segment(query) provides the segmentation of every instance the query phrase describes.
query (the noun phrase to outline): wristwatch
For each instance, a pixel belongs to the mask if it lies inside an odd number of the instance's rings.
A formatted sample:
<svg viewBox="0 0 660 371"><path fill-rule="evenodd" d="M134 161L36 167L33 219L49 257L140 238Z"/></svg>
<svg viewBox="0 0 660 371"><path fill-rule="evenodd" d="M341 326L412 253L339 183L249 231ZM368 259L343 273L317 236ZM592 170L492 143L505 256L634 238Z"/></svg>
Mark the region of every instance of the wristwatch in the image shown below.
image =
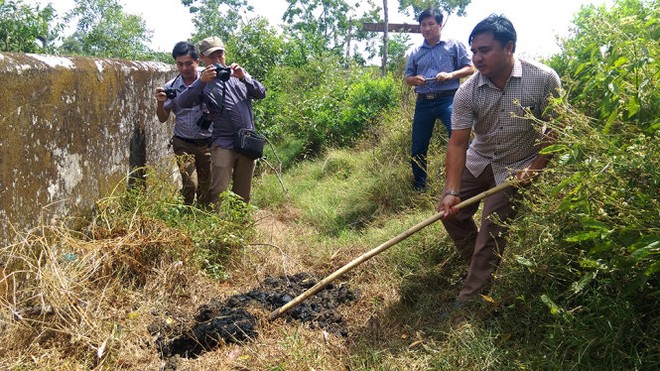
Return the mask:
<svg viewBox="0 0 660 371"><path fill-rule="evenodd" d="M448 196L449 195L456 197L460 197L460 196L459 192L458 192L454 190L448 190L445 192Z"/></svg>

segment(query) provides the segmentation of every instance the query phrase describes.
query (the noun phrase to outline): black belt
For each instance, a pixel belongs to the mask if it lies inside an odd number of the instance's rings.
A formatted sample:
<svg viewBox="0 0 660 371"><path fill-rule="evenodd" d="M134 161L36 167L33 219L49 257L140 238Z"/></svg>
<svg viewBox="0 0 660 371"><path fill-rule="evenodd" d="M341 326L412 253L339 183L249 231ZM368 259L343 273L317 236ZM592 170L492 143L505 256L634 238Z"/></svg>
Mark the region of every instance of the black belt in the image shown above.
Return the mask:
<svg viewBox="0 0 660 371"><path fill-rule="evenodd" d="M423 100L433 100L446 97L452 96L456 93L456 89L452 90L446 90L440 91L433 93L422 93L418 94L418 99Z"/></svg>
<svg viewBox="0 0 660 371"><path fill-rule="evenodd" d="M210 145L212 142L212 138L195 139L191 139L178 136L175 135L174 138L181 140L188 143L199 145Z"/></svg>

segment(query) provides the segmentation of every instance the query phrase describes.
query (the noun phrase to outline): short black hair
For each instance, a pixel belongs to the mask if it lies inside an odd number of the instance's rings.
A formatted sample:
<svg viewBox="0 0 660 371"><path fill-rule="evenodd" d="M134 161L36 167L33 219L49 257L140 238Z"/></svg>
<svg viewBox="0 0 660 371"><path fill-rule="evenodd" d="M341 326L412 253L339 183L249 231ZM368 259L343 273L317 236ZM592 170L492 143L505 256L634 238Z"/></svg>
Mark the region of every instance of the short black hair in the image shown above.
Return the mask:
<svg viewBox="0 0 660 371"><path fill-rule="evenodd" d="M502 15L491 14L476 25L469 36L468 43L471 44L474 37L480 34L489 32L493 34L493 38L499 42L504 47L509 41L513 42L513 47L512 51L515 52L517 36L514 26L509 19Z"/></svg>
<svg viewBox="0 0 660 371"><path fill-rule="evenodd" d="M428 17L434 17L437 23L441 25L443 24L443 16L442 12L438 9L436 8L430 7L421 12L418 18L418 23L420 23L421 25L422 20Z"/></svg>
<svg viewBox="0 0 660 371"><path fill-rule="evenodd" d="M189 55L192 59L197 60L199 59L198 51L194 45L190 43L185 41L180 42L176 43L173 49L172 54L173 59L175 59L179 56Z"/></svg>

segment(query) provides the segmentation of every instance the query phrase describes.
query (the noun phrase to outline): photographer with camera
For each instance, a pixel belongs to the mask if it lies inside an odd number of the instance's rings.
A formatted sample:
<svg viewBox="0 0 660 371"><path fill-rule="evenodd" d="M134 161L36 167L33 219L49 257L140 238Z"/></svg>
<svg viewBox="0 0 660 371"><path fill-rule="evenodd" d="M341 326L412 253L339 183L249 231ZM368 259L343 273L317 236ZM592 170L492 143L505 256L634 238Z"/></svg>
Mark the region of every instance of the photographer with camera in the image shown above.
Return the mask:
<svg viewBox="0 0 660 371"><path fill-rule="evenodd" d="M198 204L205 205L209 204L208 194L211 178L211 155L210 151L211 139L210 118L204 105L198 104L184 108L177 104L175 98L198 78L199 57L195 46L187 42L180 42L174 45L172 53L179 75L166 83L164 87L156 87L157 112L158 120L162 123L167 121L171 111L175 116L175 123L173 136L170 142L177 157L182 179L182 192L185 204L192 205L196 196Z"/></svg>
<svg viewBox="0 0 660 371"><path fill-rule="evenodd" d="M227 66L224 43L217 37L209 37L202 40L198 45L202 60L206 67L195 82L175 98L180 107L193 107L201 102L206 104L212 115L212 133L213 143L211 148L212 168L212 177L208 200L213 203L217 202L220 194L227 189L232 181L232 191L242 197L244 201L249 204L253 174L256 162L254 157L237 151L238 145L237 134L244 129L254 129L252 99L263 99L266 95L266 89L261 83L254 79L241 67L235 63Z"/></svg>

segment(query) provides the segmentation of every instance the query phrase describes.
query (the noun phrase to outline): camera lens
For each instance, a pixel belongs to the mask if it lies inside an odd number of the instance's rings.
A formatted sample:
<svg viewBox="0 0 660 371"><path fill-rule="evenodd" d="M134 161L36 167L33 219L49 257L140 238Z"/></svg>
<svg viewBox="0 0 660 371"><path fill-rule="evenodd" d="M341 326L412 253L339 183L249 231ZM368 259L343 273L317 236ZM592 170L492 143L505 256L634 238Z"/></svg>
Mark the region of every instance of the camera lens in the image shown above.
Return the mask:
<svg viewBox="0 0 660 371"><path fill-rule="evenodd" d="M225 67L220 64L217 63L213 65L216 67L216 78L222 81L228 81L230 77L231 73L231 68L229 67Z"/></svg>
<svg viewBox="0 0 660 371"><path fill-rule="evenodd" d="M177 94L177 92L176 90L171 88L168 88L164 91L167 97L167 98L172 99L176 98Z"/></svg>

